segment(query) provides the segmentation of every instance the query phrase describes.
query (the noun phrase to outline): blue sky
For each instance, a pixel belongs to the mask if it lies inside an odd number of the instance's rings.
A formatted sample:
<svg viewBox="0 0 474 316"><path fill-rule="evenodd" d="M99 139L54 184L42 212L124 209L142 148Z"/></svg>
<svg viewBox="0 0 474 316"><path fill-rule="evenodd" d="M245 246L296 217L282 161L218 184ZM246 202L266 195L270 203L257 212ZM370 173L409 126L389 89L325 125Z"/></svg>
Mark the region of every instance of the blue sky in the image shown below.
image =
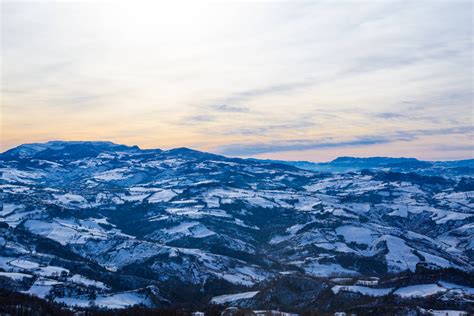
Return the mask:
<svg viewBox="0 0 474 316"><path fill-rule="evenodd" d="M340 156L408 156L426 159L461 159L474 157L473 141L472 2L454 1L295 1L288 2L254 1L168 1L69 1L1 2L1 24L1 150L23 143L56 139L75 140L108 140L150 148L168 148L184 146L234 156L323 161Z"/></svg>

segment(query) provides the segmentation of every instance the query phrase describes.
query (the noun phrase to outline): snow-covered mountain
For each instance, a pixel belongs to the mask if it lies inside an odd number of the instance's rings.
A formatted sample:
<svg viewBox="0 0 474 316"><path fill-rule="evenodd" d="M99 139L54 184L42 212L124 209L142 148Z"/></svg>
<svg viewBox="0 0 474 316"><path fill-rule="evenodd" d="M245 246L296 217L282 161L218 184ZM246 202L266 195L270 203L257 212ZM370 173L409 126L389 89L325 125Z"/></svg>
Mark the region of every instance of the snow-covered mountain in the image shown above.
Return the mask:
<svg viewBox="0 0 474 316"><path fill-rule="evenodd" d="M454 161L423 161L413 158L372 157L368 158L344 157L340 157L329 162L316 163L305 161L290 161L266 160L266 162L281 163L290 165L307 170L321 172L343 173L352 172L359 172L365 169L384 171L402 172L407 173L412 172L424 175L441 176L450 178L466 176L474 177L474 159L470 159Z"/></svg>
<svg viewBox="0 0 474 316"><path fill-rule="evenodd" d="M327 165L340 167L335 174L330 168L319 171L304 170L283 162L237 159L181 148L169 150L148 150L105 142L54 142L21 145L0 155L0 195L2 206L0 221L0 287L33 294L66 305L117 307L138 304L153 306L180 304L235 303L256 308L260 305L286 306L275 302L275 293L288 293L288 284L310 282L296 294L295 300L302 300L306 289L314 294L294 306L305 308L323 294L337 298L347 292L360 293L363 289L339 285L335 277L358 279L369 276L389 279L398 274L417 274L420 268L452 270L472 277L474 272L474 199L473 160L458 162L423 162L413 159L374 158L370 159L340 158ZM472 281L460 280L458 286L463 297L472 295ZM442 288L434 294L446 295L450 290L437 279L434 286ZM392 284L379 293L395 295L398 287Z"/></svg>

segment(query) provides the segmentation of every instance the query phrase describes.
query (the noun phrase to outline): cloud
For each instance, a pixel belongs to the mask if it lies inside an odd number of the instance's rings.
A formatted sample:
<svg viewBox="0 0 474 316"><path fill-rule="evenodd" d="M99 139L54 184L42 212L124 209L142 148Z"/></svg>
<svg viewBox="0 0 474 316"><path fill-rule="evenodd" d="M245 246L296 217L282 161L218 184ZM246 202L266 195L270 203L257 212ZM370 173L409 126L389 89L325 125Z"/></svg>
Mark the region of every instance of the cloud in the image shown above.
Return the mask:
<svg viewBox="0 0 474 316"><path fill-rule="evenodd" d="M192 124L194 123L211 122L216 120L216 117L212 115L209 115L203 114L201 115L187 116L181 121L184 123L188 123Z"/></svg>
<svg viewBox="0 0 474 316"><path fill-rule="evenodd" d="M302 151L323 148L348 147L353 146L363 146L387 143L391 140L381 137L362 137L351 140L338 142L334 141L330 141L324 140L320 141L304 140L288 141L265 143L241 144L237 144L222 146L217 149L217 152L220 153L232 156L251 156L266 153L270 153L292 151Z"/></svg>
<svg viewBox="0 0 474 316"><path fill-rule="evenodd" d="M409 111L405 110L404 112L410 112L410 115L406 114L397 112L388 112L372 113L368 114L368 117L389 121L397 123L406 123L412 121L416 121L422 123L428 122L434 124L440 124L440 118L433 115L429 115L425 114L423 110L419 111L415 110ZM451 123L456 123L455 121Z"/></svg>
<svg viewBox="0 0 474 316"><path fill-rule="evenodd" d="M198 0L184 7L171 1L148 2L137 6L130 2L90 1L60 3L54 2L7 2L1 9L2 75L0 122L3 143L14 144L44 138L110 137L119 142L128 131L138 145L152 147L174 147L204 144L201 149L221 147L239 153L295 151L295 160L302 151L331 146L343 155L346 150L381 143L393 152L400 150L394 142L419 140L436 136L440 146L463 146L466 140L458 137L448 140L437 130L453 133L452 126L472 126L472 3L468 1L344 2L324 1L310 2L252 2L244 1L205 3ZM425 154L425 150L412 144L414 155Z"/></svg>
<svg viewBox="0 0 474 316"><path fill-rule="evenodd" d="M434 149L440 151L467 151L471 152L472 156L468 158L473 159L474 159L474 144L466 144L462 145L450 145L434 146Z"/></svg>
<svg viewBox="0 0 474 316"><path fill-rule="evenodd" d="M219 104L211 107L216 111L218 112L235 113L244 113L249 112L249 109L245 107L241 106L230 105L226 104Z"/></svg>
<svg viewBox="0 0 474 316"><path fill-rule="evenodd" d="M373 117L378 118L387 119L391 120L392 119L405 119L408 117L405 115L400 113L390 112L380 112L382 113L377 113L373 114Z"/></svg>
<svg viewBox="0 0 474 316"><path fill-rule="evenodd" d="M470 126L463 126L443 128L431 129L421 129L405 131L398 131L392 134L392 138L396 141L401 140L406 141L413 140L420 137L425 136L451 135L461 134L462 135L473 135L474 131L474 127L469 125Z"/></svg>
<svg viewBox="0 0 474 316"><path fill-rule="evenodd" d="M310 81L303 81L299 82L293 82L271 85L265 87L253 89L246 90L234 93L228 96L224 97L224 103L238 103L260 97L264 96L273 95L277 95L305 88L306 87L311 86L312 82Z"/></svg>
<svg viewBox="0 0 474 316"><path fill-rule="evenodd" d="M413 141L423 136L427 136L465 134L474 134L474 128L471 126L463 126L461 127L456 127L436 129L423 129L407 131L399 131L389 134L377 136L363 136L350 139L339 141L333 138L326 138L318 140L300 140L278 141L266 143L234 144L223 146L216 149L218 153L234 156L249 156L267 153L294 151L302 151L326 148L336 148L353 147L368 146L382 144L388 144L401 141L406 142Z"/></svg>
<svg viewBox="0 0 474 316"><path fill-rule="evenodd" d="M255 126L244 126L234 129L229 129L221 131L221 135L237 135L256 136L266 134L271 134L277 132L288 132L298 130L303 130L316 127L315 123L309 120L303 119L293 119L293 120L286 122L281 123L267 124Z"/></svg>

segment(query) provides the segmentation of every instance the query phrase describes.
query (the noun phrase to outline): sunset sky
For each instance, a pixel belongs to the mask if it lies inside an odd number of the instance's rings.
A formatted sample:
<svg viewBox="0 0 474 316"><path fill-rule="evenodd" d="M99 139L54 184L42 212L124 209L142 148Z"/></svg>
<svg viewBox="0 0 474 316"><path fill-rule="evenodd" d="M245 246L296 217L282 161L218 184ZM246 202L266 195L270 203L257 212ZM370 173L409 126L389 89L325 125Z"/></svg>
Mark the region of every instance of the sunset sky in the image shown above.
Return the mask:
<svg viewBox="0 0 474 316"><path fill-rule="evenodd" d="M321 161L326 161L339 156L406 156L432 160L442 160L474 158L473 97L473 6L471 1L291 1L285 2L171 1L76 1L1 2L1 138L0 151L25 143L53 140L105 140L148 148L187 147L232 156Z"/></svg>

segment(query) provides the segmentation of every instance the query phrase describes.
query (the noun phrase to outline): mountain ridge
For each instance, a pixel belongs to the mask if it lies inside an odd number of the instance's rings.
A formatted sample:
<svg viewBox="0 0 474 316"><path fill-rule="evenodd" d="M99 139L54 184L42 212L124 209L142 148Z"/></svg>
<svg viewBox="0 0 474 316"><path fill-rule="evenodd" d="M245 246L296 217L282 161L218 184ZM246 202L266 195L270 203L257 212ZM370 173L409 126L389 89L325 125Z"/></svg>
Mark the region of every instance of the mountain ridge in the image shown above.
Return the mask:
<svg viewBox="0 0 474 316"><path fill-rule="evenodd" d="M21 144L6 150L0 153L0 156L12 151L17 151L22 148L29 147L38 147L46 149L48 147L66 145L106 145L111 148L119 146L123 148L138 149L144 151L191 151L211 154L219 156L223 156L229 158L238 158L236 157L230 157L225 155L202 151L187 147L179 147L167 149L166 150L159 148L141 148L137 145L128 145L115 143L111 141L107 141L103 140L99 141L85 140L52 140L52 141L28 143ZM345 156L339 156L329 161L321 162L302 160L288 160L249 158L240 158L242 159L257 160L261 161L278 162L305 163L313 164L330 163L335 163L347 161L358 161L375 160L390 161L388 160L396 161L400 160L409 161L436 162L470 162L474 161L474 158L447 160L423 160L413 157L371 156L367 157Z"/></svg>

